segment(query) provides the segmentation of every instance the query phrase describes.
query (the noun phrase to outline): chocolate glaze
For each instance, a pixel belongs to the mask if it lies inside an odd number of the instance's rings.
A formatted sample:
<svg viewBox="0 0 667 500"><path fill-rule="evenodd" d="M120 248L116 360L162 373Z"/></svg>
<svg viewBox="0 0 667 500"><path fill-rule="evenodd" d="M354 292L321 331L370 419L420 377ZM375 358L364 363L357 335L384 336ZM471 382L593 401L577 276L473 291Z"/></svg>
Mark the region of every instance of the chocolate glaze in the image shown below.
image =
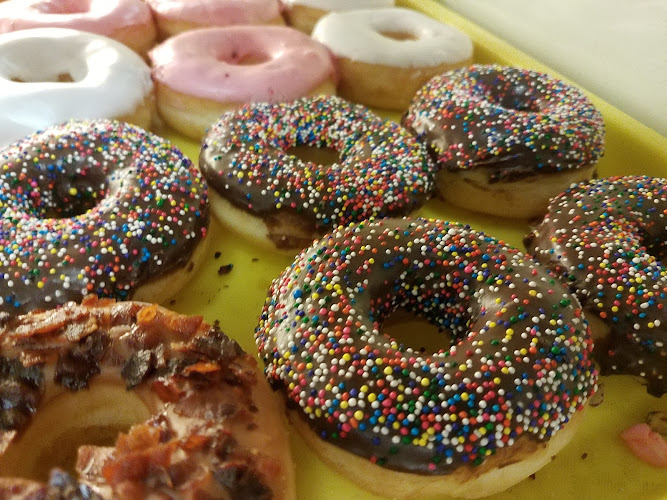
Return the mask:
<svg viewBox="0 0 667 500"><path fill-rule="evenodd" d="M465 464L478 465L501 448L511 447L519 437L545 441L570 419L596 389L596 371L590 358L591 340L577 300L566 288L531 259L493 239L463 226L434 220L387 219L341 227L303 251L272 285L255 335L269 380L285 391L289 403L300 410L315 432L332 443L389 468L425 474L449 474ZM396 309L404 309L422 317L451 334L451 344L444 339L441 351L423 354L397 342L382 333L382 324Z"/></svg>
<svg viewBox="0 0 667 500"><path fill-rule="evenodd" d="M604 128L602 116L580 91L543 73L493 65L475 65L468 68L454 71L435 77L417 93L401 122L427 145L440 166L452 170L488 167L488 183L510 182L524 178L578 168L595 163L602 154L604 147Z"/></svg>
<svg viewBox="0 0 667 500"><path fill-rule="evenodd" d="M311 243L313 234L321 234L327 228L372 216L404 215L420 206L430 193L433 183L433 166L424 148L400 125L382 119L366 108L330 95L278 104L256 103L226 114L209 130L204 139L199 161L200 168L210 187L235 206L267 221L267 225L273 226L276 218L286 213L300 238L290 234L285 242L282 233L271 236L277 245L285 247L304 241ZM340 153L340 161L332 165L322 165L300 159L288 151L301 146L332 149Z"/></svg>
<svg viewBox="0 0 667 500"><path fill-rule="evenodd" d="M197 245L205 235L209 220L206 189L201 176L182 153L165 140L128 124L101 120L92 122L75 122L49 128L0 151L0 310L13 314L24 313L35 308L47 308L73 300L79 300L87 293L129 299L137 287L161 277L186 264Z"/></svg>
<svg viewBox="0 0 667 500"><path fill-rule="evenodd" d="M525 239L526 248L539 260L553 269L578 296L589 314L597 315L610 329L609 336L597 342L596 352L603 374L624 373L640 376L647 380L647 392L658 397L665 393L667 386L667 268L664 260L667 237L667 179L642 176L627 176L595 180L572 187L554 199L545 218Z"/></svg>
<svg viewBox="0 0 667 500"><path fill-rule="evenodd" d="M85 498L111 498L140 498L163 495L172 498L230 498L261 499L272 498L270 479L285 464L275 464L259 450L249 449L235 437L235 429L245 432L264 432L254 424L257 410L253 389L257 381L256 362L218 328L204 323L201 317L181 316L154 305L88 297L81 306L71 302L58 309L11 318L0 331L0 443L10 442L26 428L42 402L48 384L59 386L62 391L76 391L88 386L101 372L118 378L132 389L153 392L162 403L148 421L135 425L125 434L120 434L115 448L85 446L79 456L79 480L55 470L49 484L40 485L18 478L0 478L0 492L18 491L16 498L33 498L29 494L58 493L68 498L84 498L84 491L91 494ZM90 332L73 341L67 338L73 324L86 327L77 330ZM73 362L84 360L80 367ZM58 391L51 386L47 392Z"/></svg>

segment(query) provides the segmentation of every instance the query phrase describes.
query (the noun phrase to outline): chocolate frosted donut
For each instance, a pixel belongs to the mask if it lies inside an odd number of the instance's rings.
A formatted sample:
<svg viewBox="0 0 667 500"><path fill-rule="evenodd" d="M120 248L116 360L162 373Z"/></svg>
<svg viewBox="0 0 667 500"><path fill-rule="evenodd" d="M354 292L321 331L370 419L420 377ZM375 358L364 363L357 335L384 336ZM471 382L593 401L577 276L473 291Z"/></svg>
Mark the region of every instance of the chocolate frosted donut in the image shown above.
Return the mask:
<svg viewBox="0 0 667 500"><path fill-rule="evenodd" d="M208 224L208 204L205 184L197 170L185 156L167 141L136 127L120 122L100 120L74 122L49 128L26 138L0 151L0 311L19 315L35 308L47 308L92 294L123 299L132 298L160 302L177 291L192 274L197 266Z"/></svg>
<svg viewBox="0 0 667 500"><path fill-rule="evenodd" d="M590 356L592 345L578 301L565 287L530 258L496 240L462 226L434 220L387 219L340 227L304 251L272 284L255 337L270 381L282 388L310 445L322 450L322 459L345 465L353 478L375 477L373 484L359 483L385 496L412 498L438 493L472 498L503 490L541 468L574 432L574 420L596 387L596 371ZM383 323L396 309L406 309L443 329L442 349L435 353L415 351L383 333Z"/></svg>
<svg viewBox="0 0 667 500"><path fill-rule="evenodd" d="M256 361L216 327L204 323L201 317L179 315L155 305L89 297L80 305L71 302L58 309L6 319L0 328L0 498L47 498L108 499L185 498L294 499L293 473L287 436L276 399L258 371ZM100 446L100 437L109 434L115 446ZM60 463L61 458L72 458L77 465ZM52 467L72 467L76 474Z"/></svg>
<svg viewBox="0 0 667 500"><path fill-rule="evenodd" d="M397 123L383 119L363 106L350 103L340 98L322 96L277 104L257 103L226 113L211 127L204 139L199 162L201 171L209 184L213 211L218 218L247 237L274 248L299 251L326 231L337 225L376 216L402 216L419 207L432 192L434 167L422 145ZM332 150L336 157L331 164L323 160L322 150ZM304 147L309 156L303 159L294 151Z"/></svg>
<svg viewBox="0 0 667 500"><path fill-rule="evenodd" d="M648 392L659 397L667 391L667 269L665 259L667 255L667 179L639 176L605 178L573 186L553 200L543 221L525 239L526 248L539 260L554 269L575 292L585 307L588 317L598 317L601 321L592 323L594 333L609 334L595 343L602 374L629 373L646 379Z"/></svg>
<svg viewBox="0 0 667 500"><path fill-rule="evenodd" d="M604 152L604 126L601 114L581 91L547 74L522 69L492 65L475 65L446 73L434 78L418 91L403 118L403 123L428 145L441 167L437 181L444 198L469 209L510 217L530 217L543 215L549 200L572 183L588 179L592 176L595 164Z"/></svg>

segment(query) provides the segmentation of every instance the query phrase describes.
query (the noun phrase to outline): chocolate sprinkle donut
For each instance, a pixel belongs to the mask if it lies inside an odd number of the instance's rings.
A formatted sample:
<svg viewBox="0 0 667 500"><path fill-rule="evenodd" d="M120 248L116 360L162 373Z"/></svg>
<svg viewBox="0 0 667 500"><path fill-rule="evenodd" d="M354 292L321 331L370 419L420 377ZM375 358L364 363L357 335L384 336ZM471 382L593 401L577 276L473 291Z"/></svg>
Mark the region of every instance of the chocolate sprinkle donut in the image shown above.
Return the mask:
<svg viewBox="0 0 667 500"><path fill-rule="evenodd" d="M339 227L306 250L272 283L255 336L268 378L283 389L288 400L321 438L390 469L423 474L448 474L467 464L476 465L522 438L544 441L555 435L584 404L596 388L596 371L590 356L592 345L579 303L558 280L530 258L492 238L461 225L434 220L386 219ZM382 324L399 307L424 318L452 336L443 335L443 349L433 353L421 353L382 333Z"/></svg>
<svg viewBox="0 0 667 500"><path fill-rule="evenodd" d="M206 187L198 171L184 155L167 141L141 129L120 121L76 121L52 127L28 137L0 151L0 311L19 315L35 308L48 308L73 300L78 301L87 294L127 299L143 284L164 276L188 262L196 246L206 235L209 217Z"/></svg>
<svg viewBox="0 0 667 500"><path fill-rule="evenodd" d="M589 314L599 317L609 328L609 336L596 341L596 351L603 374L630 373L646 379L648 393L660 397L667 390L667 269L665 259L667 255L667 179L642 176L626 176L601 179L573 186L553 200L545 218L525 239L526 247L538 260L551 267L573 289Z"/></svg>

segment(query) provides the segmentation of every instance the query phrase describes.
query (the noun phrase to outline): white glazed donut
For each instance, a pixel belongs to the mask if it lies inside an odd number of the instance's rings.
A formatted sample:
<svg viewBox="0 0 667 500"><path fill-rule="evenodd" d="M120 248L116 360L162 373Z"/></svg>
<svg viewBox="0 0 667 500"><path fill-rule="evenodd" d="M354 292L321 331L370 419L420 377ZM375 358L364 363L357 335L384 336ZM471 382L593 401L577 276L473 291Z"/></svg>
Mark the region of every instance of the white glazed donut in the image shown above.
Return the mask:
<svg viewBox="0 0 667 500"><path fill-rule="evenodd" d="M364 104L387 109L404 110L418 89L432 77L443 72L469 64L472 59L473 46L470 38L458 29L435 20L419 12L402 8L353 10L325 15L315 26L312 36L330 49L338 61L340 71L339 94L347 99Z"/></svg>
<svg viewBox="0 0 667 500"><path fill-rule="evenodd" d="M295 28L310 34L317 21L323 16L330 12L357 9L385 8L394 6L394 0L282 0L285 7L285 16L289 25Z"/></svg>
<svg viewBox="0 0 667 500"><path fill-rule="evenodd" d="M9 144L40 129L72 119L111 118L129 122L144 128L150 128L153 105L153 86L149 67L135 52L117 41L95 34L60 28L38 28L0 34L0 142L0 146Z"/></svg>

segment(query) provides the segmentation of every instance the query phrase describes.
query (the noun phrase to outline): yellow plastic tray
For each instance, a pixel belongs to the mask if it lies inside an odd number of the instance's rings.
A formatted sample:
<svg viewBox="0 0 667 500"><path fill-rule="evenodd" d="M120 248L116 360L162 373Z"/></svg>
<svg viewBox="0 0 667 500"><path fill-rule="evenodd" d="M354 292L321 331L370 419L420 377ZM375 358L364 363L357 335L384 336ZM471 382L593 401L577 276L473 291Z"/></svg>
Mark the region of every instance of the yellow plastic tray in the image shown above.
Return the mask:
<svg viewBox="0 0 667 500"><path fill-rule="evenodd" d="M494 499L552 499L658 500L667 498L667 472L644 464L627 451L618 437L620 431L632 424L643 421L649 411L667 411L667 395L659 399L647 396L639 381L629 377L603 377L604 403L587 411L584 424L573 441L545 467L506 492L490 497ZM211 244L200 271L189 285L165 305L183 313L203 315L208 321L218 320L223 330L250 352L256 351L253 334L270 282L291 262L290 258L263 251L226 230L213 219L210 231ZM589 95L604 115L607 132L607 148L598 170L600 176L619 174L644 174L667 177L667 139L593 95ZM462 29L474 40L475 62L488 63L493 62L539 70L563 78L554 71L465 19L430 0L399 0L397 4L417 10ZM320 461L293 431L292 449L296 464L298 499L303 500L380 499L359 488ZM522 249L522 238L529 230L528 224L473 214L433 199L417 215L464 222ZM200 145L166 130L163 135L173 140L196 162ZM234 265L230 272L225 273L220 269L229 264Z"/></svg>

